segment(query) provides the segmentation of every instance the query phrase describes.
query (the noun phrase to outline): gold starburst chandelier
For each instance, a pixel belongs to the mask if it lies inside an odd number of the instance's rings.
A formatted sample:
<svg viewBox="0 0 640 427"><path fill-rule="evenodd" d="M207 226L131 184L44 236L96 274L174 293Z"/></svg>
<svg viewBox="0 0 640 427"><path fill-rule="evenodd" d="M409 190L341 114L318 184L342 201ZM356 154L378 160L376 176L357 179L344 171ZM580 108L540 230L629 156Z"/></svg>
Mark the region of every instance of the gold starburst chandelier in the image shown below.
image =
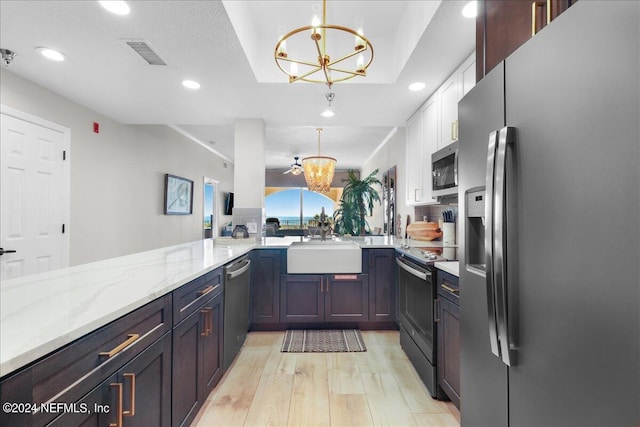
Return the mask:
<svg viewBox="0 0 640 427"><path fill-rule="evenodd" d="M327 84L329 88L335 83L350 79L356 76L366 76L366 71L373 59L373 47L369 40L363 35L362 29L355 30L342 26L326 24L326 0L322 2L322 22L315 15L311 25L298 28L282 36L276 45L274 54L276 63L281 70L289 76L289 82L302 81ZM310 36L313 46L306 55L316 59L307 60L295 58L287 52L287 42L300 46L305 34ZM331 38L331 48L343 53L334 60L327 52L328 36ZM352 50L349 46L348 39L355 37L355 43ZM368 52L368 61L365 57Z"/></svg>
<svg viewBox="0 0 640 427"><path fill-rule="evenodd" d="M318 156L305 157L302 161L305 179L309 190L312 191L322 193L329 193L335 170L336 160L335 158L320 155L320 135L323 130L322 128L317 128L318 136Z"/></svg>

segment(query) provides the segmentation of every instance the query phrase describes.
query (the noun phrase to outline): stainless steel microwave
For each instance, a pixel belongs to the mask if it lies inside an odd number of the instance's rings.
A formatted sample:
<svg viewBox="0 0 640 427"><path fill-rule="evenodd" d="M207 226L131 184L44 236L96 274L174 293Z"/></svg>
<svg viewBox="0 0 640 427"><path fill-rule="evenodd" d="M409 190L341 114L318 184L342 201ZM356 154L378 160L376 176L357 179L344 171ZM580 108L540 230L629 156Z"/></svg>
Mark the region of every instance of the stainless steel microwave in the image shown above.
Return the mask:
<svg viewBox="0 0 640 427"><path fill-rule="evenodd" d="M432 193L433 197L457 194L458 190L458 142L454 142L432 154Z"/></svg>

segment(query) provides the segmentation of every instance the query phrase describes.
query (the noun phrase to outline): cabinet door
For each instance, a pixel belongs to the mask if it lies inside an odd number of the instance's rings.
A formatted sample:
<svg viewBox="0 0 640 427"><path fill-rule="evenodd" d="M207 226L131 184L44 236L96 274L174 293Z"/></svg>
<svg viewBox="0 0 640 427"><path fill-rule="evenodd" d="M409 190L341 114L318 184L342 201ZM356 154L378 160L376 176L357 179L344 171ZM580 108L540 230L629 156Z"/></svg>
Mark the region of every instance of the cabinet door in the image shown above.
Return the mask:
<svg viewBox="0 0 640 427"><path fill-rule="evenodd" d="M437 363L438 377L438 381L440 386L455 405L460 409L460 330L459 307L446 299L439 297L438 300L439 305L438 342L438 359Z"/></svg>
<svg viewBox="0 0 640 427"><path fill-rule="evenodd" d="M279 323L280 284L279 282L281 271L281 250L265 250L261 249L253 251L252 290L252 318L254 323Z"/></svg>
<svg viewBox="0 0 640 427"><path fill-rule="evenodd" d="M458 71L459 98L461 99L465 95L475 86L476 80L476 56L474 52L470 57L466 59L459 68Z"/></svg>
<svg viewBox="0 0 640 427"><path fill-rule="evenodd" d="M392 249L369 249L369 320L378 322L381 321L388 321L390 322L395 320L395 283L396 279L395 264L395 251Z"/></svg>
<svg viewBox="0 0 640 427"><path fill-rule="evenodd" d="M458 76L456 72L438 89L439 107L439 120L438 143L437 149L440 149L448 145L457 140L457 104L460 97L459 92Z"/></svg>
<svg viewBox="0 0 640 427"><path fill-rule="evenodd" d="M118 381L123 387L123 426L137 426L144 427L148 426L169 427L171 423L171 359L172 355L171 348L171 333L166 335L144 351L121 369L118 373Z"/></svg>
<svg viewBox="0 0 640 427"><path fill-rule="evenodd" d="M173 388L172 413L172 426L178 426L189 425L196 415L198 410L202 404L201 396L202 384L202 356L203 337L206 332L205 321L208 312L202 308L193 313L173 329L173 356L172 360L173 370L172 376Z"/></svg>
<svg viewBox="0 0 640 427"><path fill-rule="evenodd" d="M322 287L325 300L325 321L330 322L344 322L367 321L369 317L368 284L368 275L364 274L336 274L323 277L324 283Z"/></svg>
<svg viewBox="0 0 640 427"><path fill-rule="evenodd" d="M206 331L203 337L203 352L202 357L203 375L201 395L203 402L221 378L223 374L222 360L223 356L223 323L224 319L223 312L223 295L221 294L205 304L203 309L207 312L202 320L209 324L204 326Z"/></svg>
<svg viewBox="0 0 640 427"><path fill-rule="evenodd" d="M406 203L409 205L418 203L422 199L423 183L423 169L422 120L422 116L419 112L408 122L407 127L406 150ZM430 174L430 167L428 167L429 172ZM430 165L430 160L427 164Z"/></svg>
<svg viewBox="0 0 640 427"><path fill-rule="evenodd" d="M77 410L64 412L57 418L47 425L47 427L67 427L71 426L86 427L104 427L118 422L119 412L117 397L118 397L117 375L114 375L107 379L75 403Z"/></svg>
<svg viewBox="0 0 640 427"><path fill-rule="evenodd" d="M421 111L423 128L423 155L422 159L423 167L422 184L423 190L419 201L423 204L436 203L432 196L432 163L431 156L438 148L438 117L437 96L432 96L424 105Z"/></svg>
<svg viewBox="0 0 640 427"><path fill-rule="evenodd" d="M320 322L324 321L324 288L323 275L281 275L281 291L280 318L281 322L303 323L312 322Z"/></svg>

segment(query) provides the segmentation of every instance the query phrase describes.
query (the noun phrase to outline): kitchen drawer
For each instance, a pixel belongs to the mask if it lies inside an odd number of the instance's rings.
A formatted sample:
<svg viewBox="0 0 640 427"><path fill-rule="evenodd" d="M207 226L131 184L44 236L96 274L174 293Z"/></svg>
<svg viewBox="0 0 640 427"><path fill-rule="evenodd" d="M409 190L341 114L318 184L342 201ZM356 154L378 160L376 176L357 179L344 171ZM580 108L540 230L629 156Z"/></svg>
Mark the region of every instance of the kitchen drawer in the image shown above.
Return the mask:
<svg viewBox="0 0 640 427"><path fill-rule="evenodd" d="M3 402L30 402L43 403L51 401L66 403L75 402L166 333L172 329L171 295L168 294L128 314L58 350L33 365L2 381L0 388ZM4 412L0 414L0 425L44 425L58 415L40 412L24 418L17 416L8 416Z"/></svg>
<svg viewBox="0 0 640 427"><path fill-rule="evenodd" d="M211 298L222 292L223 288L222 266L184 285L173 292L173 321L175 326L182 321Z"/></svg>
<svg viewBox="0 0 640 427"><path fill-rule="evenodd" d="M438 295L448 300L457 305L459 305L459 280L456 276L441 270L437 270L437 291Z"/></svg>

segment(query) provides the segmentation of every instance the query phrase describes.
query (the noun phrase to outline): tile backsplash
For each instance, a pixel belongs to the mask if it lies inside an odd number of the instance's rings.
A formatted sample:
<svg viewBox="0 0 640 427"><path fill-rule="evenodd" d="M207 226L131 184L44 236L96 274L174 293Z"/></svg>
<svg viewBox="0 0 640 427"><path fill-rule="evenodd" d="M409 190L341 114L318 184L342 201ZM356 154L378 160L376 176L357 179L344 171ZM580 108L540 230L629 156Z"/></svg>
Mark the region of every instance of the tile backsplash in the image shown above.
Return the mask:
<svg viewBox="0 0 640 427"><path fill-rule="evenodd" d="M413 220L416 221L420 221L439 222L443 217L442 212L448 209L454 213L454 220L457 224L458 220L458 205L429 205L427 206L416 206L415 208Z"/></svg>

